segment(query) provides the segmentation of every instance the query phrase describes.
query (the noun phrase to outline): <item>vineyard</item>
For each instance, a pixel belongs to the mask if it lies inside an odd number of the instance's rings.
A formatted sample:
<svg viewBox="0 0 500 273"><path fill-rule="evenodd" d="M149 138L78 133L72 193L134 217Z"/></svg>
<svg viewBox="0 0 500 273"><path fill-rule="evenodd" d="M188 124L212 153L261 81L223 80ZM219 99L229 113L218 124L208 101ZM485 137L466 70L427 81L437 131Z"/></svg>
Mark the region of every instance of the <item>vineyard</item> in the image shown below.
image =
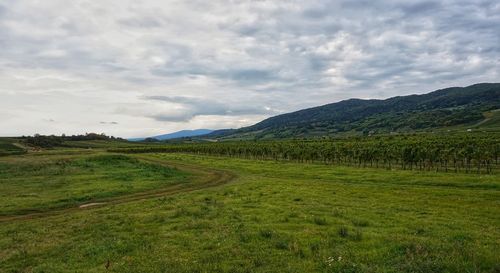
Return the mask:
<svg viewBox="0 0 500 273"><path fill-rule="evenodd" d="M439 171L448 171L472 173L490 173L497 169L500 153L500 137L494 133L479 133L481 134L437 135L416 135L372 137L329 140L301 140L279 141L248 141L230 142L175 144L136 147L132 148L110 149L111 152L140 153L187 153L267 160L283 160L299 162L318 162L335 165L343 165L360 167L395 168L406 170Z"/></svg>

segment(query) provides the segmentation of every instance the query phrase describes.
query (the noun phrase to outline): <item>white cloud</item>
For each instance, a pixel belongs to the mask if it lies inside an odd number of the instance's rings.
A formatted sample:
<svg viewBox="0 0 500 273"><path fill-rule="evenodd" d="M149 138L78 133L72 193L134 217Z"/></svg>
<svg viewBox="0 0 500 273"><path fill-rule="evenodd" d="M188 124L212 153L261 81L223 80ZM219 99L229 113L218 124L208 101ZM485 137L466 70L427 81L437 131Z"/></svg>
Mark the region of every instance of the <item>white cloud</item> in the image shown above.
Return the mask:
<svg viewBox="0 0 500 273"><path fill-rule="evenodd" d="M107 0L99 1L25 0L21 1L7 0L0 3L0 48L0 135L101 132L126 137L152 135L180 129L238 127L248 125L274 114L332 102L351 97L374 98L425 92L444 87L499 80L500 74L500 7L496 1L332 1L328 0L288 1L263 0L259 1L219 1Z"/></svg>

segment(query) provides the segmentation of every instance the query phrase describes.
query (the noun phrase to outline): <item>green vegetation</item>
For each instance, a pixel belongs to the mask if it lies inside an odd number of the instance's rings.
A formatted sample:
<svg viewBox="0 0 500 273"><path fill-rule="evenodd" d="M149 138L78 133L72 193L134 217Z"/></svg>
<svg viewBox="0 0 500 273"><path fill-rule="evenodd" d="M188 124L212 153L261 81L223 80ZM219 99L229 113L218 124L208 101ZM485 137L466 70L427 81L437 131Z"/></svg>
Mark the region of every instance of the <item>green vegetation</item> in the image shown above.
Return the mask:
<svg viewBox="0 0 500 273"><path fill-rule="evenodd" d="M37 134L33 136L22 137L21 140L28 145L35 147L42 148L48 148L59 147L64 146L65 142L69 142L94 141L107 141L112 140L123 141L122 139L116 138L112 136L110 138L104 134L88 133L84 135L80 135L64 136L66 135L58 136L52 135L48 136L42 135Z"/></svg>
<svg viewBox="0 0 500 273"><path fill-rule="evenodd" d="M423 134L396 136L385 136L323 140L264 141L260 142L250 141L185 144L178 144L147 146L132 148L109 149L114 152L134 153L155 152L174 152L202 154L258 159L286 160L300 162L321 162L326 164L365 167L372 167L409 169L433 171L460 171L482 173L490 173L497 168L500 157L500 138L498 133L464 133L460 134L444 134L437 135Z"/></svg>
<svg viewBox="0 0 500 273"><path fill-rule="evenodd" d="M0 138L0 156L12 155L25 153L25 149L21 148L23 147L17 143L15 139L9 138Z"/></svg>
<svg viewBox="0 0 500 273"><path fill-rule="evenodd" d="M42 155L0 159L0 215L12 215L72 206L86 202L102 200L111 197L148 190L160 188L185 181L188 174L170 168L140 161L136 159L122 155L105 155L81 156L56 156Z"/></svg>
<svg viewBox="0 0 500 273"><path fill-rule="evenodd" d="M484 114L496 110L500 109L500 83L483 83L462 88L456 87L439 90L426 94L395 97L384 100L370 100L352 99L317 107L306 109L269 118L254 125L236 130L220 130L203 137L224 140L236 139L241 140L314 137L348 135L364 135L376 133L381 134L395 132L412 132L443 128L453 129L457 127L473 126L485 119ZM499 119L491 119L477 127L483 130L500 127Z"/></svg>
<svg viewBox="0 0 500 273"><path fill-rule="evenodd" d="M487 112L484 114L485 118L485 119L479 123L473 126L473 128L479 128L483 130L487 129L489 130L496 131L500 131L500 110L494 110L492 111Z"/></svg>
<svg viewBox="0 0 500 273"><path fill-rule="evenodd" d="M500 84L480 84L464 88L449 88L424 95L400 97L383 100L350 100L267 119L253 126L237 130L218 130L207 137L222 140L254 140L207 142L201 138L177 140L168 144L150 140L136 144L100 134L0 138L0 272L305 272L500 272L500 179L498 170L500 153ZM428 130L435 133L393 134ZM294 139L280 141L275 138Z"/></svg>
<svg viewBox="0 0 500 273"><path fill-rule="evenodd" d="M131 142L120 140L83 140L79 141L64 141L60 147L69 148L79 148L90 149L111 148L123 148L144 147L144 145L141 145L135 142Z"/></svg>
<svg viewBox="0 0 500 273"><path fill-rule="evenodd" d="M189 144L140 144L109 140L66 141L59 147L0 157L0 272L305 272L498 272L500 268L500 179L497 168L499 138L496 133L474 133L467 134L419 135L355 138L317 141L232 142ZM431 154L442 160L444 154L468 155L470 149L472 157L454 170L451 163L446 173L441 161L432 159ZM483 155L492 153L489 173L482 165L478 175L475 154ZM403 171L397 156L409 156L418 150L423 166L406 160Z"/></svg>
<svg viewBox="0 0 500 273"><path fill-rule="evenodd" d="M496 175L482 175L458 173L403 171L332 166L321 164L266 161L221 157L164 153L136 155L142 159L201 168L226 170L234 173L239 177L228 184L191 192L75 211L48 217L0 223L0 272L355 272L494 272L499 270L500 258L497 253L500 246L500 178ZM100 170L102 155L75 159L77 167L89 161ZM24 156L4 158L15 166L28 158ZM46 154L47 160L60 161L65 156L58 154ZM42 185L51 183L45 179L37 181ZM127 162L135 162L130 159L122 159Z"/></svg>

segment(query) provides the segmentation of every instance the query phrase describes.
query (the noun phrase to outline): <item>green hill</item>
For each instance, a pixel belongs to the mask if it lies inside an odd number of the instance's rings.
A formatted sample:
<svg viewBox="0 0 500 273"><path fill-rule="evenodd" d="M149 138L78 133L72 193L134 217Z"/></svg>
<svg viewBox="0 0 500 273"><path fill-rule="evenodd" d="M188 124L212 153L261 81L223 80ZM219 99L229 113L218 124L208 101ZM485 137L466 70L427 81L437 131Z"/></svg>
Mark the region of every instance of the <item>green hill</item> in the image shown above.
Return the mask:
<svg viewBox="0 0 500 273"><path fill-rule="evenodd" d="M500 109L496 109L496 110L489 111L484 113L484 115L485 119L474 125L473 128L488 129L493 130L500 131Z"/></svg>
<svg viewBox="0 0 500 273"><path fill-rule="evenodd" d="M355 135L398 132L411 132L442 128L456 128L471 127L484 129L491 128L499 128L499 113L494 111L500 108L500 83L483 83L464 87L455 87L438 90L427 94L392 97L384 100L373 100L351 99L269 118L252 126L234 130L216 131L207 137L222 139L259 139L288 138L343 135Z"/></svg>

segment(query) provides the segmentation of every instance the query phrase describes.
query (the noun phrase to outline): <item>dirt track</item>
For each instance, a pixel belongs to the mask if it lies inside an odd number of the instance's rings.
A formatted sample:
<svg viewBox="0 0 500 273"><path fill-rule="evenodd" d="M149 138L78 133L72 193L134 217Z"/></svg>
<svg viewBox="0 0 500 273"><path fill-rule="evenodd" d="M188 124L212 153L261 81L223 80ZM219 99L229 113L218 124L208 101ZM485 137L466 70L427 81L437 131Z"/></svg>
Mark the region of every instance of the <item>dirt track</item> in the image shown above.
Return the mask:
<svg viewBox="0 0 500 273"><path fill-rule="evenodd" d="M60 208L44 211L16 215L0 216L0 223L21 220L27 220L36 218L40 218L68 213L112 205L158 197L193 191L217 186L228 183L233 180L237 176L227 171L210 169L193 165L183 164L175 162L164 161L159 159L153 159L138 155L133 156L143 161L175 168L195 175L195 180L187 183L178 184L163 188L104 199L98 199L76 205L72 207Z"/></svg>

